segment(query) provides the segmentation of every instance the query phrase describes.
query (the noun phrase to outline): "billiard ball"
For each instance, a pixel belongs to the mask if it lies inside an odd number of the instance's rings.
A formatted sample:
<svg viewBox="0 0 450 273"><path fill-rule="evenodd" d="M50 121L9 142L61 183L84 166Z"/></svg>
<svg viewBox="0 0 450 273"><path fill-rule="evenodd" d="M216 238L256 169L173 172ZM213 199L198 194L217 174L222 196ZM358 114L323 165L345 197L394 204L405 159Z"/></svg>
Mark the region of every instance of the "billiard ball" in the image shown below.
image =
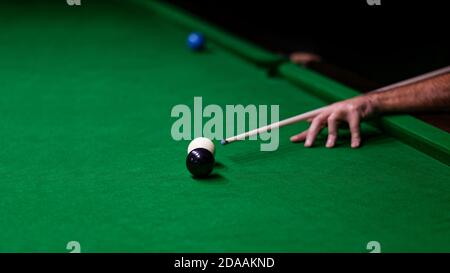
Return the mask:
<svg viewBox="0 0 450 273"><path fill-rule="evenodd" d="M190 142L188 146L187 153L189 153L193 150L197 148L204 148L208 150L214 155L215 151L215 147L213 142L208 138L204 137L197 137Z"/></svg>
<svg viewBox="0 0 450 273"><path fill-rule="evenodd" d="M214 145L210 139L204 138L196 138L189 144L188 149L188 154L186 160L186 165L189 171L194 177L203 178L208 176L212 171L214 167L215 162L214 153Z"/></svg>
<svg viewBox="0 0 450 273"><path fill-rule="evenodd" d="M187 157L186 162L187 167L190 172L194 177L198 177L200 178L208 176L212 171L214 167L215 161L214 157L212 153L206 149L202 148L196 148L189 153Z"/></svg>
<svg viewBox="0 0 450 273"><path fill-rule="evenodd" d="M187 44L190 49L195 51L199 51L203 49L204 49L205 41L204 35L198 32L193 32L189 34L187 38Z"/></svg>

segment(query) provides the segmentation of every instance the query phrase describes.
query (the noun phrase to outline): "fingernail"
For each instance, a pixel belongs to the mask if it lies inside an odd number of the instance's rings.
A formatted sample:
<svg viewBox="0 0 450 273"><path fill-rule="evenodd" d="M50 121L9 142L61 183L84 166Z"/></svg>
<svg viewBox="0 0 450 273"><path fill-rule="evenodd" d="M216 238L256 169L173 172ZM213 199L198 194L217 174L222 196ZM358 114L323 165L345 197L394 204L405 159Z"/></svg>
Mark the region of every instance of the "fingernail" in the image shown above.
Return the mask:
<svg viewBox="0 0 450 273"><path fill-rule="evenodd" d="M311 141L306 141L304 145L306 147L310 147L311 145Z"/></svg>
<svg viewBox="0 0 450 273"><path fill-rule="evenodd" d="M290 139L290 141L295 142L296 141L296 137L294 136L293 135Z"/></svg>
<svg viewBox="0 0 450 273"><path fill-rule="evenodd" d="M332 140L330 139L328 139L326 145L327 148L331 148L332 146Z"/></svg>

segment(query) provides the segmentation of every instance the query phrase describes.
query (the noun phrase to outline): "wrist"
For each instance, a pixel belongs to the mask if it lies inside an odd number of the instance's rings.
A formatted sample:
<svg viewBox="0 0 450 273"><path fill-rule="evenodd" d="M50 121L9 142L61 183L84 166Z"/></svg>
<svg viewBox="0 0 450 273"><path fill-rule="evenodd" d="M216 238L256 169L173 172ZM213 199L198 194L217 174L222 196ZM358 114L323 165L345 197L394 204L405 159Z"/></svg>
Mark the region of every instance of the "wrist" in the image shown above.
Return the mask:
<svg viewBox="0 0 450 273"><path fill-rule="evenodd" d="M370 98L368 99L371 109L372 109L372 113L373 115L377 115L382 112L382 111L379 98L378 98L377 94L372 94L368 96Z"/></svg>
<svg viewBox="0 0 450 273"><path fill-rule="evenodd" d="M362 112L361 114L363 118L368 118L376 115L380 113L381 111L378 98L377 98L376 94L366 94L359 97L361 106L361 108L360 108Z"/></svg>

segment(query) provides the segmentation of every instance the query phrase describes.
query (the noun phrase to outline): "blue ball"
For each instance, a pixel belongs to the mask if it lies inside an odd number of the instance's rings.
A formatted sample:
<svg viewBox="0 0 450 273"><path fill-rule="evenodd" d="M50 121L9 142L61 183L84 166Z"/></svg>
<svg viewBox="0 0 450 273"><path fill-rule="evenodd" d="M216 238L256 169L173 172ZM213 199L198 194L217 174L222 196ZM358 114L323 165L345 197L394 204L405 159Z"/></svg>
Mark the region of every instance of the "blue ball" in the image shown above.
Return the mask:
<svg viewBox="0 0 450 273"><path fill-rule="evenodd" d="M197 32L192 32L194 33L190 33L187 39L187 44L189 48L195 51L196 51L200 50L204 48L205 39L203 35L202 34Z"/></svg>

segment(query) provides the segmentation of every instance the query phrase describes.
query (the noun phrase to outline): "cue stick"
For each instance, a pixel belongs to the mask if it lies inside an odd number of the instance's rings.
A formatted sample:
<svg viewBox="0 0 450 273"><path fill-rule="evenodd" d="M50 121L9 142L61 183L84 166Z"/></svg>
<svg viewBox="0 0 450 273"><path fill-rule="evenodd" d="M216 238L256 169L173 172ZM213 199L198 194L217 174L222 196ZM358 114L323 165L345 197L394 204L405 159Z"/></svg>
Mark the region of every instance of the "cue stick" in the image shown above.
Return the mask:
<svg viewBox="0 0 450 273"><path fill-rule="evenodd" d="M412 78L396 83L377 89L369 92L369 93L374 92L379 92L384 91L398 87L407 85L421 81L427 79L443 74L448 73L450 72L450 66L449 66L429 72Z"/></svg>
<svg viewBox="0 0 450 273"><path fill-rule="evenodd" d="M262 133L272 129L279 128L288 125L300 122L301 121L307 120L313 117L319 113L326 106L311 111L294 116L290 118L267 125L238 135L236 136L231 137L221 141L221 144L224 145L233 142L237 140L242 140L246 138L247 137L252 136L256 134Z"/></svg>
<svg viewBox="0 0 450 273"><path fill-rule="evenodd" d="M297 115L259 128L231 137L221 141L222 146L223 145L231 143L235 141L242 140L253 135L265 132L272 129L279 128L313 118L315 115L328 106L325 106L320 108ZM421 81L427 79L443 74L450 72L450 66L445 67L425 74L392 84L369 92L380 92Z"/></svg>

